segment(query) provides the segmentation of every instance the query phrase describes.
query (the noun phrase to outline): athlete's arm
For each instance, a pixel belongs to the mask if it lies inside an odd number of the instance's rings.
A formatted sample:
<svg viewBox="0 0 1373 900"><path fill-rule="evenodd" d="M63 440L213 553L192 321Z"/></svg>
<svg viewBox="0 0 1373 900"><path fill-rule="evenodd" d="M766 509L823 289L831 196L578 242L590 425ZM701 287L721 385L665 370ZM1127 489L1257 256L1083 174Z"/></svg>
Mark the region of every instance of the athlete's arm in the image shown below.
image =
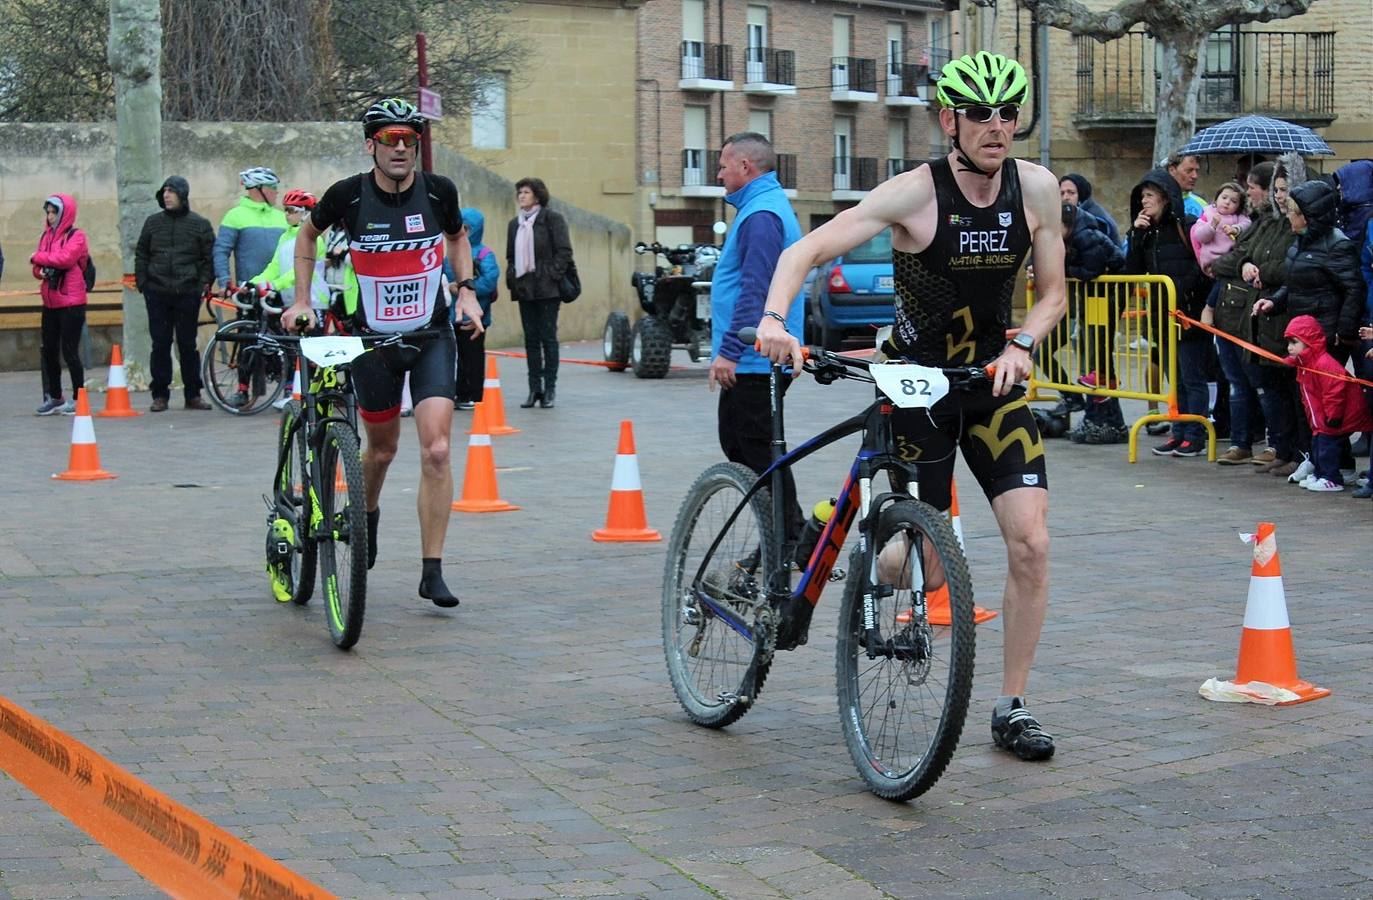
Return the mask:
<svg viewBox="0 0 1373 900"><path fill-rule="evenodd" d="M1037 346L1055 327L1066 309L1065 252L1061 230L1061 202L1055 177L1047 169L1034 165L1020 168L1020 177L1026 210L1033 223L1032 246L1036 294L1036 302L1027 315L1021 330L1031 335ZM992 364L997 368L992 390L995 396L1003 396L1017 383L1030 377L1034 366L1033 354L1010 344Z"/></svg>
<svg viewBox="0 0 1373 900"><path fill-rule="evenodd" d="M457 276L457 282L471 279L473 274L471 245L466 228L462 227L456 235L444 233L447 258ZM465 316L467 321L460 326L464 330L471 332L469 339L474 339L484 331L481 321L482 313L475 291L471 287L463 286L457 290L455 305L456 321L463 322Z"/></svg>
<svg viewBox="0 0 1373 900"><path fill-rule="evenodd" d="M315 225L311 217L307 216L303 220L296 236L293 254L293 267L295 275L295 283L299 285L310 285L313 280L317 254L317 240L322 233ZM297 290L292 306L282 314L282 325L288 332L301 331L296 326L297 317L305 316L308 320L307 328L313 329L318 323L310 302L310 290Z"/></svg>
<svg viewBox="0 0 1373 900"><path fill-rule="evenodd" d="M800 372L802 362L798 338L787 333L782 323L765 314L770 310L785 318L793 299L799 291L809 270L838 256L877 234L885 228L901 222L932 196L932 181L927 171L917 170L886 181L873 190L855 207L845 210L786 249L780 256L768 292L764 317L758 325L758 337L761 353L776 362L790 362L795 372Z"/></svg>

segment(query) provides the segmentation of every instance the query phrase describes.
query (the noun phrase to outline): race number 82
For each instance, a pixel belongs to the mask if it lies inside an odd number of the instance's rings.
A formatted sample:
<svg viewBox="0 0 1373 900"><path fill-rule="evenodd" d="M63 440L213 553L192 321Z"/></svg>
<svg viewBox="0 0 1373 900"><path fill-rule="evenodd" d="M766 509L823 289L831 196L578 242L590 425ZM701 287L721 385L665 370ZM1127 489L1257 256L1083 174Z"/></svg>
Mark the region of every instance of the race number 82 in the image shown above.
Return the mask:
<svg viewBox="0 0 1373 900"><path fill-rule="evenodd" d="M870 372L882 393L900 408L930 408L948 395L949 387L948 379L940 369L905 363L889 363L871 366Z"/></svg>

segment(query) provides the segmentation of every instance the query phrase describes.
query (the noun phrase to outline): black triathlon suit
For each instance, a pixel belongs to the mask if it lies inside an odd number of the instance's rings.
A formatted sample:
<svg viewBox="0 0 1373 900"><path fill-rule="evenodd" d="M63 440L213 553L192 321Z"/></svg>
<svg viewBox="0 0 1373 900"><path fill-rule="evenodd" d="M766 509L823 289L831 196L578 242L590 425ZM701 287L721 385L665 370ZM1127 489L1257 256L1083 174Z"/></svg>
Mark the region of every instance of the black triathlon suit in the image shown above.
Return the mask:
<svg viewBox="0 0 1373 900"><path fill-rule="evenodd" d="M350 256L360 284L358 306L350 324L353 334L380 334L435 329L435 335L405 341L413 347L384 347L361 355L352 365L352 380L362 417L369 422L387 421L398 415L405 375L409 374L412 403L436 396L452 399L455 389L455 341L440 277L445 251L445 235L456 236L462 231L459 194L452 181L442 176L417 172L412 186L396 195L380 190L371 171L337 182L328 189L311 214L312 224L322 231L338 224L348 235Z"/></svg>
<svg viewBox="0 0 1373 900"><path fill-rule="evenodd" d="M929 164L937 202L937 225L931 245L917 254L893 249L896 316L886 354L928 366L948 367L989 364L1004 352L1016 276L1032 244L1015 159L1002 166L1000 191L991 207L972 206L962 194L946 157ZM920 498L941 510L949 509L956 445L989 499L1019 487L1047 488L1043 445L1021 385L1002 397L993 396L989 385L972 391L954 390L934 410L898 409L893 414L893 441L900 458L918 465Z"/></svg>

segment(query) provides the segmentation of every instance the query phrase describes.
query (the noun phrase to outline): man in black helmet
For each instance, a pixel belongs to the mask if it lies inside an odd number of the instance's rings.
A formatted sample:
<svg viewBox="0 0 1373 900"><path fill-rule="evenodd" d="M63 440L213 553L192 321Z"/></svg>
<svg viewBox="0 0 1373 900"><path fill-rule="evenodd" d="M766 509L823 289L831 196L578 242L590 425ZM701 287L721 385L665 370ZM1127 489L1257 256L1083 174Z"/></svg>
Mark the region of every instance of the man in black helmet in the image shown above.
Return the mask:
<svg viewBox="0 0 1373 900"><path fill-rule="evenodd" d="M1048 589L1047 485L1041 438L1019 383L1032 373L1035 347L1052 331L1065 309L1064 253L1058 180L1041 166L1009 157L1021 105L1028 99L1028 83L1022 66L1004 57L982 51L947 63L938 83L940 125L954 145L949 155L880 184L859 203L789 247L779 259L758 333L763 354L801 370L799 342L785 329L783 318L809 269L839 255L888 227L892 229L896 306L894 326L883 352L927 366L993 365L996 372L989 391L953 394L933 410L897 410L892 419L893 441L904 459L918 467L920 498L941 510L950 509L954 448L958 448L990 501L1008 550L1008 574L1004 598L1005 633L1002 689L991 719L994 743L1026 760L1048 759L1055 743L1024 706L1024 694L1045 613ZM1012 294L1019 269L1032 248L1037 299L1015 338L1007 342ZM879 575L896 584L908 546L893 540L879 557ZM943 575L937 572L926 588L938 587Z"/></svg>
<svg viewBox="0 0 1373 900"><path fill-rule="evenodd" d="M422 549L422 574L418 593L440 607L453 608L460 602L443 580L441 562L453 493L450 453L456 354L449 313L450 302L474 337L483 331L472 275L472 254L462 220L459 193L451 179L414 170L426 121L408 101L392 97L373 104L363 116L365 146L374 163L373 169L331 185L299 229L295 252L296 283L309 284L314 274L317 238L334 225L348 234L350 255L360 288L356 310L351 311L352 327L356 333L394 333L433 329L434 335L408 342L420 348L389 347L368 352L353 362L352 381L367 439L363 460L369 539L369 567L375 563L380 491L399 442L401 392L407 372L421 452L421 475L418 504ZM294 331L298 317L314 322L308 292L301 292L282 320ZM445 291L441 278L445 255L458 277Z"/></svg>

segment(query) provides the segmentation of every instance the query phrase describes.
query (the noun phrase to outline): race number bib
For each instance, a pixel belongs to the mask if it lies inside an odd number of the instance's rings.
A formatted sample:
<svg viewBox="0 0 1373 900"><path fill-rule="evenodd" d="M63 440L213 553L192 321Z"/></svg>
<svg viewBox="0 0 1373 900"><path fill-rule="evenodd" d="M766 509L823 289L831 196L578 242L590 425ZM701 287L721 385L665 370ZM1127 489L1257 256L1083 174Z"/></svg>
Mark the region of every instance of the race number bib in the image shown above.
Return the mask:
<svg viewBox="0 0 1373 900"><path fill-rule="evenodd" d="M317 366L331 366L350 362L367 351L362 339L356 336L321 336L301 338L300 343L301 353Z"/></svg>
<svg viewBox="0 0 1373 900"><path fill-rule="evenodd" d="M871 366L869 370L881 392L900 408L931 408L949 393L949 380L941 369L906 363L891 363Z"/></svg>

